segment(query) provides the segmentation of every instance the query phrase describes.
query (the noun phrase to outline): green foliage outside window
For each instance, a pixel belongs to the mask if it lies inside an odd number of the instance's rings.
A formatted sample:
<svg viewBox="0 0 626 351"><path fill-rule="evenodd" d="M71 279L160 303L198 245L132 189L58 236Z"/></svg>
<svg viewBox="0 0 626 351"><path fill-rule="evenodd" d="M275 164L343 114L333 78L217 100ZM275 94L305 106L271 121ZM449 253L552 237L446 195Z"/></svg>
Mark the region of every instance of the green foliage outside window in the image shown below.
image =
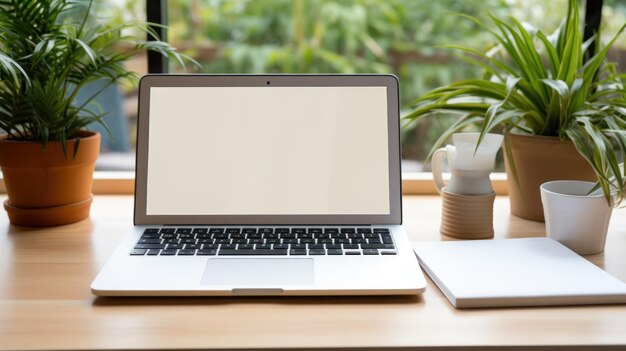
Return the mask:
<svg viewBox="0 0 626 351"><path fill-rule="evenodd" d="M493 43L487 33L474 23L459 17L455 13L468 14L487 22L489 12L500 18L511 16L547 30L557 28L560 18L551 14L563 13L567 1L521 0L239 0L168 0L168 41L202 63L202 72L215 73L392 73L399 77L401 84L401 105L406 106L414 96L420 96L435 87L463 79L479 77L482 73L455 57L453 52L435 47L441 44L461 44L486 52L492 48ZM448 126L459 118L456 114L403 129L403 158L422 161L432 145ZM124 11L128 14L144 4L144 0L126 0ZM614 8L624 0L604 0ZM610 21L605 21L609 26L605 32L611 34ZM172 71L179 70L173 62Z"/></svg>

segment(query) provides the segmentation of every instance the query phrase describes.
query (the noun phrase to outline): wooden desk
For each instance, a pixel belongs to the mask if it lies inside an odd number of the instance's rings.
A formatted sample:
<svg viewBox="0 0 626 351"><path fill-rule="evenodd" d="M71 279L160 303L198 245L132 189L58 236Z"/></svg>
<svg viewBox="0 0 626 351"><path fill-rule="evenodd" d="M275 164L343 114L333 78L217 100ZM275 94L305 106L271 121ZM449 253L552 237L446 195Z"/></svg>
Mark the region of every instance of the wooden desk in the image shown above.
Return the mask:
<svg viewBox="0 0 626 351"><path fill-rule="evenodd" d="M132 196L96 196L91 219L69 226L36 230L8 226L6 215L0 215L0 349L114 349L118 348L173 349L243 348L402 347L550 345L602 345L612 349L626 349L626 306L607 306L455 310L430 281L426 293L420 297L271 298L95 298L89 291L90 283L132 223ZM412 240L439 240L440 198L431 196L409 196L404 199L404 219ZM606 252L588 259L626 282L626 210L616 210L611 224ZM495 207L496 237L544 236L544 224L526 221L510 216L507 198L497 198Z"/></svg>

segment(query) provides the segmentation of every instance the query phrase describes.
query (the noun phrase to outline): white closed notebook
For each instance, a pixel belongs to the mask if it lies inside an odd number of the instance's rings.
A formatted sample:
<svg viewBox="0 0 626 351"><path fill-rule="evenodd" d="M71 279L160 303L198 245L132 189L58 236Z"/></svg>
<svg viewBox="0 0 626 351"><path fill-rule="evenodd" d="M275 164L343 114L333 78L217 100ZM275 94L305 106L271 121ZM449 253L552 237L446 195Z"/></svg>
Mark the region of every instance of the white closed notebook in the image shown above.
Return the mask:
<svg viewBox="0 0 626 351"><path fill-rule="evenodd" d="M523 238L494 240L460 241L414 242L413 247L423 268L452 304L458 308L528 306L599 304L626 303L626 285L558 242L548 238Z"/></svg>

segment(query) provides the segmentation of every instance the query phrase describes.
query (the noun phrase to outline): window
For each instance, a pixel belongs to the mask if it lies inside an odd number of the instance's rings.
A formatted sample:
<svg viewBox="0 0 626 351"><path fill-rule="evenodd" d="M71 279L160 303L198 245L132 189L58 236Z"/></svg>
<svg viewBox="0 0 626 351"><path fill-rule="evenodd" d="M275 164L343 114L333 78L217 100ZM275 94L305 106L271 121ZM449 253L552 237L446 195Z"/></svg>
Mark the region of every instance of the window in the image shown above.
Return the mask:
<svg viewBox="0 0 626 351"><path fill-rule="evenodd" d="M489 11L499 17L512 16L549 32L558 26L568 0L543 1L539 0L442 0L436 1L416 0L281 0L265 1L243 0L172 0L148 1L150 8L146 9L144 0L106 0L112 4L111 10L120 20L143 19L147 10L166 16L162 21L168 24L167 38L170 43L202 64L202 69L186 67L188 72L228 73L356 73L372 72L397 74L401 83L401 106L406 114L412 99L435 87L466 78L479 76L482 72L455 57L455 52L435 47L442 44L460 44L487 51L493 40L478 26L454 13L470 14L487 23ZM403 171L429 171L429 165L423 161L437 138L457 117L452 115L442 115L402 129ZM136 114L136 91L124 89L124 108L129 128L118 138L126 138L133 151ZM605 10L606 34L616 32L615 24L624 23L625 1L606 0ZM122 169L132 166L133 157L113 152L99 160L99 169ZM146 72L145 57L139 57L129 63L139 72ZM163 67L171 72L179 72L183 69L174 61ZM612 55L619 55L625 44L618 44ZM498 161L498 169L503 170L502 161Z"/></svg>

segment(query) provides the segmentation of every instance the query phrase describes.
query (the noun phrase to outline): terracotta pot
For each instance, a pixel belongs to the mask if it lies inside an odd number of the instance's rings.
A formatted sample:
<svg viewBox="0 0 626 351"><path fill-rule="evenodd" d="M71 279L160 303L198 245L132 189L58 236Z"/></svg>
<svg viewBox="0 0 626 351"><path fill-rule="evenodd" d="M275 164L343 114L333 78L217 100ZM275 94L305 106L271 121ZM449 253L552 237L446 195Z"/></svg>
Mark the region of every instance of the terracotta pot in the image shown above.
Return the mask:
<svg viewBox="0 0 626 351"><path fill-rule="evenodd" d="M574 145L570 140L562 141L557 137L535 136L510 133L505 136L505 143L509 144L517 172L518 185L512 172L506 152L504 152L505 166L508 179L508 187L511 210L513 215L526 219L537 221L544 221L544 216L540 193L540 185L545 182L556 180L577 180L598 181L593 169L577 151Z"/></svg>
<svg viewBox="0 0 626 351"><path fill-rule="evenodd" d="M75 139L66 142L67 158L63 152L60 142L49 142L44 150L39 142L28 142L7 140L5 135L0 137L0 165L2 169L6 190L9 198L5 204L11 223L16 225L31 226L46 226L66 224L78 221L88 217L92 196L93 173L100 146L100 134L82 130L78 135L80 141L77 154L73 154Z"/></svg>

